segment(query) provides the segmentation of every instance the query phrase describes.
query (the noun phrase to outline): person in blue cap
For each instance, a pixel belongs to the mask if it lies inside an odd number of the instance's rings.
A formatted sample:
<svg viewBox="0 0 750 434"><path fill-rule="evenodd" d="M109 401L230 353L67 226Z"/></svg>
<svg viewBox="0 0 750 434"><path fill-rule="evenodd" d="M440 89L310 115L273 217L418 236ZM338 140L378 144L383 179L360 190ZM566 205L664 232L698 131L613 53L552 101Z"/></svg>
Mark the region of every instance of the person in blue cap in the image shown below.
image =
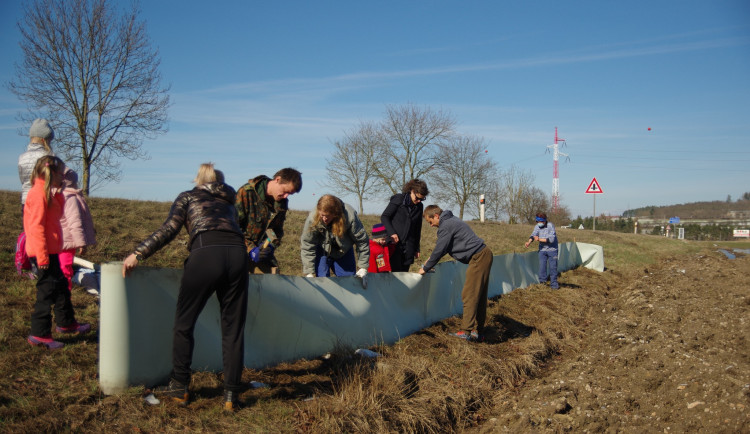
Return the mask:
<svg viewBox="0 0 750 434"><path fill-rule="evenodd" d="M547 221L547 217L545 213L539 212L535 216L536 224L532 233L525 245L527 249L533 241L538 241L539 245L539 270L538 274L540 283L546 283L549 277L551 289L559 289L559 285L557 280L558 274L557 270L558 260L558 242L554 225Z"/></svg>

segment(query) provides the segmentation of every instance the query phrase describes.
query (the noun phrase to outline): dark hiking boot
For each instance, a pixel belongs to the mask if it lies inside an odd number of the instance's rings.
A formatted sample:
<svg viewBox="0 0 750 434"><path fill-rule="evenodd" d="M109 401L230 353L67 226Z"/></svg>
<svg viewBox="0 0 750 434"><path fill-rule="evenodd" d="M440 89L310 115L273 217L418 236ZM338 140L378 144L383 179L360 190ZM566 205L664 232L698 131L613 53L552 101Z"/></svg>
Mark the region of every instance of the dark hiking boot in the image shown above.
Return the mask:
<svg viewBox="0 0 750 434"><path fill-rule="evenodd" d="M174 379L170 379L169 384L165 386L161 386L154 389L154 394L162 398L166 398L182 406L187 406L189 399L188 385L183 384Z"/></svg>
<svg viewBox="0 0 750 434"><path fill-rule="evenodd" d="M239 392L228 390L224 390L224 405L223 410L231 412L236 411L240 409Z"/></svg>

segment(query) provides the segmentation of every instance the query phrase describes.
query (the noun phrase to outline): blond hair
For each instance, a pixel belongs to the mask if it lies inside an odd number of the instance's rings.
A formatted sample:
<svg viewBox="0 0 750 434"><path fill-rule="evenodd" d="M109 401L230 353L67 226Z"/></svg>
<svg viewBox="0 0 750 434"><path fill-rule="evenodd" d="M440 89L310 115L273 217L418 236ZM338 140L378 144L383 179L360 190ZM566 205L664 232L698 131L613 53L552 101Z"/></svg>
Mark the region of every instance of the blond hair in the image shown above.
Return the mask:
<svg viewBox="0 0 750 434"><path fill-rule="evenodd" d="M222 172L218 170L214 169L214 164L209 162L210 163L203 163L199 168L197 175L193 181L197 185L201 185L210 183L215 182L224 182L224 176Z"/></svg>
<svg viewBox="0 0 750 434"><path fill-rule="evenodd" d="M331 216L332 220L330 224L330 229L333 234L338 237L343 237L345 230L345 223L343 202L335 196L328 194L324 194L318 201L312 223L311 228L316 226L321 223L320 212L324 212Z"/></svg>
<svg viewBox="0 0 750 434"><path fill-rule="evenodd" d="M38 159L32 172L30 179L31 184L33 185L37 179L43 179L45 184L44 187L45 195L48 206L49 205L51 196L52 184L52 173L57 172L62 173L65 168L64 162L56 156L46 155Z"/></svg>
<svg viewBox="0 0 750 434"><path fill-rule="evenodd" d="M46 152L50 153L52 152L51 143L52 139L50 139L39 137L33 137L30 139L30 143L37 144L41 144L44 148Z"/></svg>

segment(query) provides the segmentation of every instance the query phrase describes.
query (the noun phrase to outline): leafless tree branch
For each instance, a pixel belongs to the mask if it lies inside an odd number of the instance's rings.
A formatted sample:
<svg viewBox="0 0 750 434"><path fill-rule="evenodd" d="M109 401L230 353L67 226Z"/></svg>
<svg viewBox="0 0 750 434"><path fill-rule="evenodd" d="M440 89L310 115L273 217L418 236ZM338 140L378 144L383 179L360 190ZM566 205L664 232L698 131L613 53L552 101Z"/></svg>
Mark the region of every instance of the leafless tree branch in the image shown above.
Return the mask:
<svg viewBox="0 0 750 434"><path fill-rule="evenodd" d="M470 201L479 202L479 195L483 194L489 180L496 172L496 164L485 152L485 141L482 137L456 135L449 139L447 143L440 146L440 151L435 163L435 167L430 178L433 194L440 202L446 205L457 205L459 209L459 218L463 219L465 210L475 217L479 215L479 208L471 206ZM467 210L466 204L470 205Z"/></svg>
<svg viewBox="0 0 750 434"><path fill-rule="evenodd" d="M403 185L408 181L415 178L423 178L434 168L440 146L453 135L456 122L452 115L441 110L433 110L428 107L422 108L412 104L400 106L386 106L386 118L381 124L380 142L377 151L379 157L375 166L377 175L384 187L390 190L390 194L400 193Z"/></svg>
<svg viewBox="0 0 750 434"><path fill-rule="evenodd" d="M135 160L149 157L142 147L142 140L166 132L169 87L162 87L158 51L152 49L144 23L138 19L139 10L136 3L120 14L115 2L108 0L32 0L26 4L25 16L18 24L22 37L20 44L24 57L23 62L16 66L16 79L8 83L8 88L29 106L29 113L19 115L22 120L29 121L36 117L46 117L53 123L56 134L55 149L71 164L82 171L81 187L87 195L90 189L107 182L120 180L120 157Z"/></svg>
<svg viewBox="0 0 750 434"><path fill-rule="evenodd" d="M326 159L327 178L324 184L336 190L342 190L357 197L359 204L359 213L363 214L363 202L371 194L375 193L378 180L376 176L375 163L376 159L375 154L379 137L379 131L377 126L370 123L361 123L357 127L346 133L343 139L334 143L335 149L330 158Z"/></svg>

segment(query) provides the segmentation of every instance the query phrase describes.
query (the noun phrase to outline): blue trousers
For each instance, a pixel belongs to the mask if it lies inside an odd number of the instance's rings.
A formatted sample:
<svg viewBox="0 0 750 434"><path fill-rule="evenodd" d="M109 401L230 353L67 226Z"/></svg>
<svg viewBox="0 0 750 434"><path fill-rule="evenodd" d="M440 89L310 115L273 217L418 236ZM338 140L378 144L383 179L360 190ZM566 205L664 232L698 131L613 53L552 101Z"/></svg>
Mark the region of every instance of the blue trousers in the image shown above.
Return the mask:
<svg viewBox="0 0 750 434"><path fill-rule="evenodd" d="M330 277L331 273L331 268L333 268L335 276L341 277L354 275L356 271L356 265L354 253L354 249L352 248L340 258L333 258L329 256L326 256L322 248L317 247L314 265L317 277Z"/></svg>
<svg viewBox="0 0 750 434"><path fill-rule="evenodd" d="M558 249L553 250L539 250L539 279L540 283L545 283L549 276L550 283L550 287L557 290L559 286L557 279L558 275L557 266L558 268Z"/></svg>

